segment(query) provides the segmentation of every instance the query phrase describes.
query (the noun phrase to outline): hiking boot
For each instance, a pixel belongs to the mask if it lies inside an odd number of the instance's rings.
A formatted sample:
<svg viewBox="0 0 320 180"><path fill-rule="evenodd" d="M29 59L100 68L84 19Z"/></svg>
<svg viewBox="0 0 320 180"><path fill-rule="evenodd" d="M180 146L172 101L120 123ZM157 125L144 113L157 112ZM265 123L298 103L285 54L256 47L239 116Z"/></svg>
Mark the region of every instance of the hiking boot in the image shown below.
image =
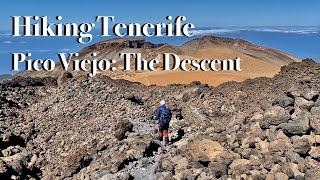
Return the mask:
<svg viewBox="0 0 320 180"><path fill-rule="evenodd" d="M165 144L168 145L169 143L169 138L167 137L165 137Z"/></svg>

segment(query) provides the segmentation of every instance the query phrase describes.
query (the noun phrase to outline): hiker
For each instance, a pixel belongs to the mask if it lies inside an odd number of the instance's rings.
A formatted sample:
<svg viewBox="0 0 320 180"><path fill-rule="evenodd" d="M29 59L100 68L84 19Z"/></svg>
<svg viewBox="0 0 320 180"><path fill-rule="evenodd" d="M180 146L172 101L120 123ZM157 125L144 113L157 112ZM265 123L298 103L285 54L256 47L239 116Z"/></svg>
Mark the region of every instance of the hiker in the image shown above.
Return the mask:
<svg viewBox="0 0 320 180"><path fill-rule="evenodd" d="M170 108L167 107L165 102L163 99L160 103L160 105L157 110L154 119L157 120L158 120L159 128L159 140L162 141L163 141L163 137L164 135L165 143L166 144L170 143L169 142L169 134L168 136L169 123L171 119L172 115Z"/></svg>

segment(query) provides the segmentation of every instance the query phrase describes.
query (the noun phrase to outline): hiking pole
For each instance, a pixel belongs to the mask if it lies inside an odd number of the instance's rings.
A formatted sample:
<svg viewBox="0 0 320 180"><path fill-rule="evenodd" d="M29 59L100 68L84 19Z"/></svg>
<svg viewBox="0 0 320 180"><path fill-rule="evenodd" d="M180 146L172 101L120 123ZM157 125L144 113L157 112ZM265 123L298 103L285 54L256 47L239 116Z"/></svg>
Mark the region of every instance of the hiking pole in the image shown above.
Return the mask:
<svg viewBox="0 0 320 180"><path fill-rule="evenodd" d="M150 118L152 118L153 128L154 126L153 133L153 139L156 140L156 121L155 121L153 116Z"/></svg>
<svg viewBox="0 0 320 180"><path fill-rule="evenodd" d="M155 141L156 139L156 126L155 128L156 124L154 123L153 122L154 132L153 130L154 134L153 132L154 137L153 135Z"/></svg>

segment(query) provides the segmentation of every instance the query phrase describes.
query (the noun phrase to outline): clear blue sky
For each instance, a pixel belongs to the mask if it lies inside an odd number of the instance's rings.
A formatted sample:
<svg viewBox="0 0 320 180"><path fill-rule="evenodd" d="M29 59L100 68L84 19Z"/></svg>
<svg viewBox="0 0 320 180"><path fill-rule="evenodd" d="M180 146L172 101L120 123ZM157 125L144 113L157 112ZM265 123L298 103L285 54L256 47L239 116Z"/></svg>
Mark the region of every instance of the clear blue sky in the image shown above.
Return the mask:
<svg viewBox="0 0 320 180"><path fill-rule="evenodd" d="M170 15L174 16L183 15L187 17L188 21L196 25L196 27L221 26L289 26L293 25L298 26L320 26L320 0L309 0L305 1L297 0L240 0L206 0L200 1L164 0L159 1L151 0L133 1L129 0L117 1L95 0L83 1L76 1L60 0L48 1L2 0L0 10L0 30L11 30L11 25L12 21L10 16L25 15L29 15L48 16L53 18L57 15L61 15L68 22L94 22L94 17L98 15L115 15L117 23L121 21L126 23L133 22L164 22L165 16Z"/></svg>

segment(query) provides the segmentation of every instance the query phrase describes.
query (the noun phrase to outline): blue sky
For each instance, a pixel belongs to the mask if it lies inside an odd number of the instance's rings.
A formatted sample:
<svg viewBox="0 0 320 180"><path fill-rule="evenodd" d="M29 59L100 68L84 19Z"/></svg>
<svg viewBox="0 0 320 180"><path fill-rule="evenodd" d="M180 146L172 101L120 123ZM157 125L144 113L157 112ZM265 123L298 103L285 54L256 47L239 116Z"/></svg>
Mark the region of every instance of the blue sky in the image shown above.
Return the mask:
<svg viewBox="0 0 320 180"><path fill-rule="evenodd" d="M21 0L9 1L5 0L1 2L0 18L0 30L11 30L11 25L12 21L10 16L25 15L29 15L48 16L53 18L57 15L61 15L68 22L94 22L95 16L100 15L111 15L115 16L117 22L123 22L127 23L138 22L149 22L154 23L165 22L164 18L168 15L176 16L183 15L187 17L188 21L196 25L196 27L233 26L320 26L320 1L316 0L301 1L299 0L267 0L263 1L253 0L205 0L201 1L163 0L157 2L153 0L131 1L127 0L119 1L94 0L86 1L69 1L65 0L45 1L29 1Z"/></svg>

